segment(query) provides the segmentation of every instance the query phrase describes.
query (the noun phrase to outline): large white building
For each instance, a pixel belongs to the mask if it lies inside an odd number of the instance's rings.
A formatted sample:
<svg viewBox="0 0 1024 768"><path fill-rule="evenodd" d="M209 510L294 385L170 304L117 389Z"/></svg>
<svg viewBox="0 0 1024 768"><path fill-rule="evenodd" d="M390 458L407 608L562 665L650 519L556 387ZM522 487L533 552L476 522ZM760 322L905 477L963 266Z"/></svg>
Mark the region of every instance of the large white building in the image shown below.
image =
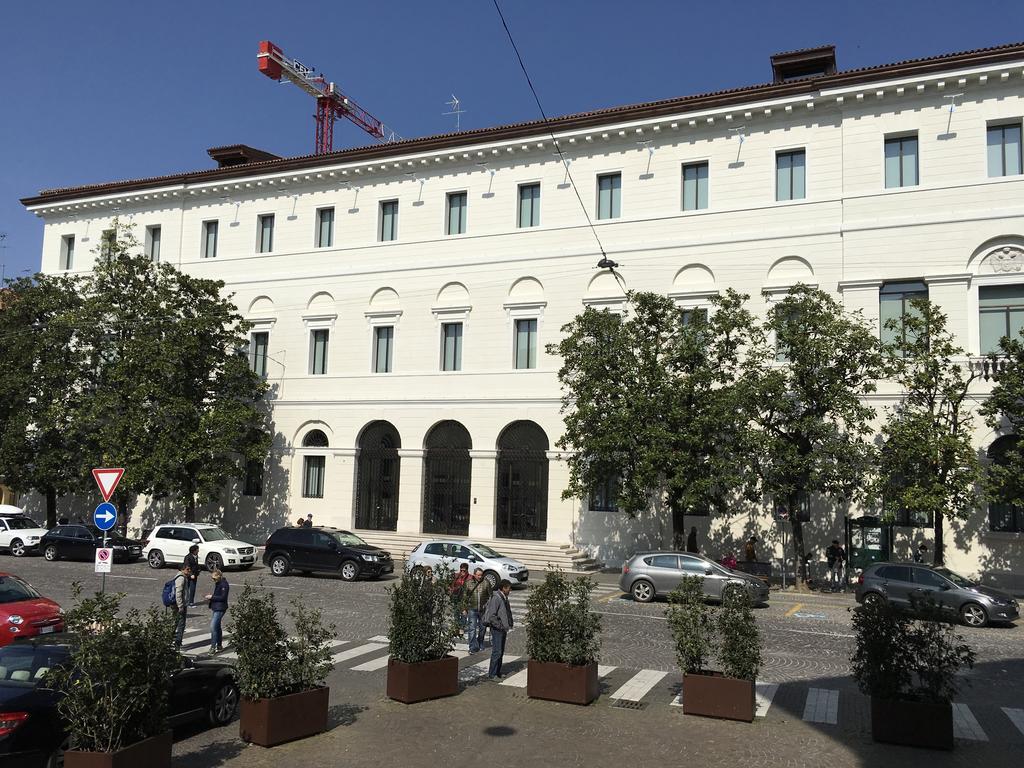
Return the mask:
<svg viewBox="0 0 1024 768"><path fill-rule="evenodd" d="M532 553L532 562L569 562L586 554L613 564L636 548L662 545L667 523L627 518L603 498L562 500L568 470L555 444L562 432L558 364L544 349L585 305L622 310L624 288L609 271L595 268L600 254L576 196L577 191L628 288L664 292L685 306L699 307L727 286L749 294L760 312L797 282L814 284L881 323L917 294L940 304L975 366L1001 335L1024 323L1024 177L1021 173L1021 134L1024 111L1024 43L837 73L831 47L772 56L773 83L525 123L297 158L279 158L242 146L210 150L222 167L206 171L43 192L22 202L44 220L42 271L88 271L114 215L133 222L152 256L196 275L224 279L242 313L252 322L252 361L272 384L273 453L222 505L226 523L255 537L286 520L312 513L316 522L353 528L398 550L439 532L497 540L499 548ZM982 507L975 519L947 530L948 562L962 570L999 577L1024 570L1024 510ZM701 537L713 557L756 531L781 555L780 532L764 505L727 520L702 520ZM809 532L817 551L842 529L843 509L814 517ZM900 552L931 536L930 528L898 527ZM1000 437L977 418L976 445L984 452ZM898 394L886 384L872 399L881 416ZM976 396L983 398L992 383L979 378ZM569 164L568 171L554 151L556 140Z"/></svg>

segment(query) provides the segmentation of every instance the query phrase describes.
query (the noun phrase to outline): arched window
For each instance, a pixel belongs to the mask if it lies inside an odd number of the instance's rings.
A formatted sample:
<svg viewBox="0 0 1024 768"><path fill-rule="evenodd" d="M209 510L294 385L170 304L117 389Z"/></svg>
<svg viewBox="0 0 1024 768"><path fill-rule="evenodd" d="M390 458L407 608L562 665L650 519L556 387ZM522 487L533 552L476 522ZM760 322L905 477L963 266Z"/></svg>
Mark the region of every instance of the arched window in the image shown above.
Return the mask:
<svg viewBox="0 0 1024 768"><path fill-rule="evenodd" d="M1024 507L1005 502L992 500L989 504L989 526L992 531L1020 533L1024 532ZM1017 449L1020 436L1014 434L1001 436L991 444L987 451L987 458L998 467L1007 465L1009 458L1009 453Z"/></svg>
<svg viewBox="0 0 1024 768"><path fill-rule="evenodd" d="M392 531L397 529L400 460L398 451L401 446L399 434L393 425L386 421L376 421L366 427L359 439L359 454L357 463L355 524L356 528Z"/></svg>
<svg viewBox="0 0 1024 768"><path fill-rule="evenodd" d="M459 422L448 420L439 423L432 428L425 439L423 502L423 532L459 536L468 536L471 494L471 460L469 451L472 447L471 437L465 427Z"/></svg>
<svg viewBox="0 0 1024 768"><path fill-rule="evenodd" d="M496 535L500 538L543 540L547 537L548 462L546 454L549 444L544 431L533 421L518 421L508 425L498 438L497 474Z"/></svg>
<svg viewBox="0 0 1024 768"><path fill-rule="evenodd" d="M329 446L329 441L325 433L321 430L317 429L312 429L303 437L302 447L307 448L325 448Z"/></svg>
<svg viewBox="0 0 1024 768"><path fill-rule="evenodd" d="M325 481L326 457L322 455L308 455L303 457L303 474L302 497L307 498L323 498ZM302 448L326 448L330 445L327 436L322 430L314 429L306 433L302 442Z"/></svg>

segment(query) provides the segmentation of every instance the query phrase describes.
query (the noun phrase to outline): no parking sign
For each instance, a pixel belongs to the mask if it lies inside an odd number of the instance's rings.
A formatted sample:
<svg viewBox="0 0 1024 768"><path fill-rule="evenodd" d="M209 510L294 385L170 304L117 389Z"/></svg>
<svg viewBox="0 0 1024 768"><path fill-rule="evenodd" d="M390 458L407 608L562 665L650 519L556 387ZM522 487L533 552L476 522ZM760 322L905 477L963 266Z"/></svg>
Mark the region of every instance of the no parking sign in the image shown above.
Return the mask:
<svg viewBox="0 0 1024 768"><path fill-rule="evenodd" d="M97 548L95 559L95 573L111 573L111 565L113 558L113 549L109 548Z"/></svg>

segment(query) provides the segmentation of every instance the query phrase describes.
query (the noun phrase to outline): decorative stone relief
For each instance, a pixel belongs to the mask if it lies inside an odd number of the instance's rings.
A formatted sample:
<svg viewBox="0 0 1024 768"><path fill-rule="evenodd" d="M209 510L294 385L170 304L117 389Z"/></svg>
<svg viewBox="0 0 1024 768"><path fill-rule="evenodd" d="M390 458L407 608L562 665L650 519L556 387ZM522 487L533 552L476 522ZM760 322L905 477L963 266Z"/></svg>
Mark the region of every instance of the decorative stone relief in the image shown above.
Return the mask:
<svg viewBox="0 0 1024 768"><path fill-rule="evenodd" d="M988 260L992 267L993 272L999 273L1004 272L1012 273L1024 271L1024 250L1018 247L1012 246L1005 246L992 251L989 256Z"/></svg>

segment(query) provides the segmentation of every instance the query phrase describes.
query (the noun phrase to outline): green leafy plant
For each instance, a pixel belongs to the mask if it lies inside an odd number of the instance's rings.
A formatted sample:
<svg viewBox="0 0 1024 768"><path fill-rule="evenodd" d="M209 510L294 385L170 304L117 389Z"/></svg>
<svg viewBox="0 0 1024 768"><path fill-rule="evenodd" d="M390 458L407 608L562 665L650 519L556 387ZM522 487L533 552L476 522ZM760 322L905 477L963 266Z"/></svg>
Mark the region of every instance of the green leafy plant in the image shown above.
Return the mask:
<svg viewBox="0 0 1024 768"><path fill-rule="evenodd" d="M884 602L857 607L852 614L857 645L851 658L851 672L859 688L864 694L881 698L914 700L936 703L950 703L960 689L958 674L961 669L974 667L975 653L949 622L927 618L915 619ZM937 608L925 606L925 614L937 615Z"/></svg>
<svg viewBox="0 0 1024 768"><path fill-rule="evenodd" d="M715 648L714 624L704 600L703 589L703 578L696 576L686 576L669 596L669 605L665 613L675 644L677 661L684 674L698 674L704 672L708 660Z"/></svg>
<svg viewBox="0 0 1024 768"><path fill-rule="evenodd" d="M745 589L727 589L723 597L723 604L717 615L717 629L719 637L719 658L724 676L755 682L762 663L760 634L751 607L750 597Z"/></svg>
<svg viewBox="0 0 1024 768"><path fill-rule="evenodd" d="M125 594L96 593L93 597L83 598L80 584L74 583L73 593L76 604L65 615L67 629L75 638L69 662L49 671L48 684L63 694L57 703L58 712L71 735L71 748L91 752L113 752L168 730L168 699L171 677L180 665L179 655L174 648L174 620L172 615L155 607L143 612L136 609L120 610Z"/></svg>
<svg viewBox="0 0 1024 768"><path fill-rule="evenodd" d="M432 579L405 574L399 582L388 589L390 599L389 612L389 627L390 655L396 660L410 664L441 659L450 653L462 631L451 596L451 587L454 575L449 569L440 569Z"/></svg>
<svg viewBox="0 0 1024 768"><path fill-rule="evenodd" d="M305 607L296 598L287 614L294 626L294 635L289 637L280 619L274 595L260 584L246 584L241 597L233 606L230 630L238 658L236 666L239 689L242 696L251 700L273 698L316 688L324 685L331 670L329 644L335 635L335 625L324 623L321 610Z"/></svg>
<svg viewBox="0 0 1024 768"><path fill-rule="evenodd" d="M596 583L584 575L571 580L558 569L547 572L544 582L532 588L527 601L528 612L526 623L528 657L536 661L578 665L585 665L598 661L600 648L601 617L590 609L590 599Z"/></svg>

